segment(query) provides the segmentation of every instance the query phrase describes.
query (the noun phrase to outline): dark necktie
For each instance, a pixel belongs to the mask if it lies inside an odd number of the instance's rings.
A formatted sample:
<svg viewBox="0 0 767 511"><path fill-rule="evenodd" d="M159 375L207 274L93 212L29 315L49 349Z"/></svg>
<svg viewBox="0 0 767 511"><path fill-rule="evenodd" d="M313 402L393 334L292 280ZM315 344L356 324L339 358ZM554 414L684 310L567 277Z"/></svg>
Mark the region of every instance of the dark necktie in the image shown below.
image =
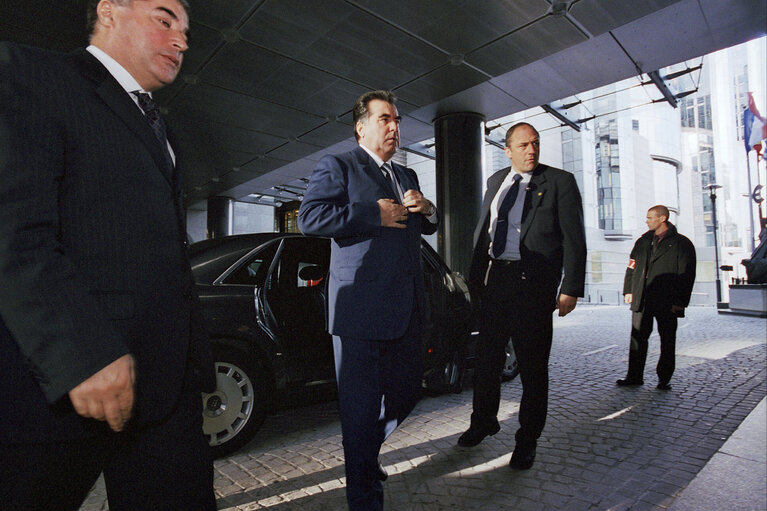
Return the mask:
<svg viewBox="0 0 767 511"><path fill-rule="evenodd" d="M399 191L396 182L396 178L394 175L393 169L389 163L384 163L381 168L384 173L398 203L402 203L401 202Z"/></svg>
<svg viewBox="0 0 767 511"><path fill-rule="evenodd" d="M169 152L165 125L158 107L149 94L138 91L131 92L138 98L138 102L157 139L160 142L167 165L166 170L170 176L174 167L173 161Z"/></svg>
<svg viewBox="0 0 767 511"><path fill-rule="evenodd" d="M513 178L513 183L504 198L499 208L492 245L493 258L498 258L505 250L509 225L508 219L510 211L515 203L519 189L519 183L522 177L520 174L516 173Z"/></svg>

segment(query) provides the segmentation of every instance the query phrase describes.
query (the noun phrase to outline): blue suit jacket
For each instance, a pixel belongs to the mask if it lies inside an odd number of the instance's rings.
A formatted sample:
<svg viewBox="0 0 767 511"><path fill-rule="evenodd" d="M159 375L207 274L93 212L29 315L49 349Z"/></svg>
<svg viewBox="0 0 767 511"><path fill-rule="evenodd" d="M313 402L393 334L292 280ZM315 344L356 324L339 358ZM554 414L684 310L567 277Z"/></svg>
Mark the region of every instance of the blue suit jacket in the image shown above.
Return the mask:
<svg viewBox="0 0 767 511"><path fill-rule="evenodd" d="M404 334L415 306L424 300L424 287L420 255L421 234L432 234L438 226L420 214L410 214L405 229L382 227L377 199L394 197L390 187L375 162L360 146L347 153L323 157L314 170L299 211L298 226L304 234L332 237L330 278L328 285L328 320L330 334L365 339L395 339ZM403 191L411 189L420 191L416 173L412 170L393 163L393 168Z"/></svg>

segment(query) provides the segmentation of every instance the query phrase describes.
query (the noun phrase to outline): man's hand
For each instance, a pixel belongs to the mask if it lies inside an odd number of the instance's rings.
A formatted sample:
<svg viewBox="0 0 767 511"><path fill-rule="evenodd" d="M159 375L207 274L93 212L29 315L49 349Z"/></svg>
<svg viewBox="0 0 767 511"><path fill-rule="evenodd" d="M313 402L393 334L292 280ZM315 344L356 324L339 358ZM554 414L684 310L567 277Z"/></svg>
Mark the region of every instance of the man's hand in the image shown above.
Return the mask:
<svg viewBox="0 0 767 511"><path fill-rule="evenodd" d="M108 365L69 391L69 397L76 412L81 416L107 422L113 431L120 432L125 424L131 418L134 402L134 387L135 381L134 360L131 354L126 354Z"/></svg>
<svg viewBox="0 0 767 511"><path fill-rule="evenodd" d="M406 207L397 203L397 202L392 199L382 198L377 201L380 210L381 218L381 225L385 227L406 228L405 222L406 222L408 215L408 211Z"/></svg>
<svg viewBox="0 0 767 511"><path fill-rule="evenodd" d="M682 312L685 308L681 306L676 305L672 305L671 308L671 312L674 314L678 314Z"/></svg>
<svg viewBox="0 0 767 511"><path fill-rule="evenodd" d="M627 304L631 304L633 300L633 297L631 293L628 293L624 295L624 302Z"/></svg>
<svg viewBox="0 0 767 511"><path fill-rule="evenodd" d="M575 297L563 294L559 294L557 307L559 311L557 315L561 317L565 316L572 311L576 307L577 301L577 297Z"/></svg>
<svg viewBox="0 0 767 511"><path fill-rule="evenodd" d="M432 206L431 202L425 198L423 196L420 192L412 189L410 189L405 192L403 200L403 204L410 213L419 213L427 215Z"/></svg>

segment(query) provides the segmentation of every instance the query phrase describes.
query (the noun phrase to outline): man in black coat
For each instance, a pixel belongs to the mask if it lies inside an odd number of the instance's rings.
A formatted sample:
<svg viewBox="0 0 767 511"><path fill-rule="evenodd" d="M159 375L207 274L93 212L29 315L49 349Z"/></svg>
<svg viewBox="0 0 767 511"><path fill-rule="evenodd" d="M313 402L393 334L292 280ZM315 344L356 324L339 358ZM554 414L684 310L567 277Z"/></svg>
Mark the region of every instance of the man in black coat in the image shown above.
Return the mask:
<svg viewBox="0 0 767 511"><path fill-rule="evenodd" d="M506 354L505 348L510 336L517 357L523 389L515 448L510 462L511 468L528 469L534 463L536 445L546 421L548 390L548 364L553 332L552 312L557 308L563 317L574 309L584 290L586 247L581 198L574 176L570 173L538 163L540 144L538 132L528 123L517 123L507 131L505 152L512 166L501 170L489 177L480 217L474 236L474 251L469 278L473 301L478 301L479 333L471 426L458 440L459 445L469 447L479 444L486 436L495 434L500 428L497 418L500 401L501 376Z"/></svg>
<svg viewBox="0 0 767 511"><path fill-rule="evenodd" d="M615 382L620 386L643 385L643 376L648 347L648 339L652 331L654 317L657 322L661 352L656 370L659 381L657 389L668 390L672 387L669 383L675 369L675 349L677 318L682 317L691 297L696 268L696 254L692 241L677 232L676 227L669 222L669 209L662 205L656 205L648 210L646 220L649 230L639 238L632 249L624 280L624 301L630 305L633 312L628 372L626 377Z"/></svg>
<svg viewBox="0 0 767 511"><path fill-rule="evenodd" d="M88 10L92 45L65 55L8 43L0 44L0 354L0 508L77 510L100 473L104 472L110 510L215 509L212 462L202 429L201 391L215 389L214 367L186 253L180 162L172 134L168 134L149 93L175 80L187 45L188 19L185 0L90 0Z"/></svg>

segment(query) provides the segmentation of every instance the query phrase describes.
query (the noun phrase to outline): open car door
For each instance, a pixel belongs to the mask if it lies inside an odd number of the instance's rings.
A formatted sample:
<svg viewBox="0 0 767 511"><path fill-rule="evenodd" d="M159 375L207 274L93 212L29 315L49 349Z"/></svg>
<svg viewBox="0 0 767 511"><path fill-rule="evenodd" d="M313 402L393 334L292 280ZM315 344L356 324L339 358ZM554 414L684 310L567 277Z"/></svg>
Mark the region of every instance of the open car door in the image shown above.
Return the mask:
<svg viewBox="0 0 767 511"><path fill-rule="evenodd" d="M303 381L307 384L334 380L334 371L332 341L327 331L326 312L326 285L330 254L329 240L322 238L292 237L284 237L270 266L262 291L257 289L256 300L259 319L270 332L288 358L286 366L291 373L291 381Z"/></svg>

